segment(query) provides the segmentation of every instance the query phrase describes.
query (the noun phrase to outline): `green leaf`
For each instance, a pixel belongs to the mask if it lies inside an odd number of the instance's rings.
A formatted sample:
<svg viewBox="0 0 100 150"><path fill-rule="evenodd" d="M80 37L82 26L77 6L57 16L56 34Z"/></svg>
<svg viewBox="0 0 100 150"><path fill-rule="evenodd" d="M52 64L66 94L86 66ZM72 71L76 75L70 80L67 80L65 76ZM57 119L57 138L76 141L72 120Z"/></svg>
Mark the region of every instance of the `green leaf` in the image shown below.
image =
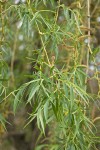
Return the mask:
<svg viewBox="0 0 100 150"><path fill-rule="evenodd" d="M40 129L40 131L42 126L42 130L45 135L45 127L43 117L43 113L41 109L42 108L40 108L37 113L37 120L38 126Z"/></svg>
<svg viewBox="0 0 100 150"><path fill-rule="evenodd" d="M49 102L48 99L44 105L44 116L47 123L48 117L49 106Z"/></svg>
<svg viewBox="0 0 100 150"><path fill-rule="evenodd" d="M70 86L70 97L71 109L72 110L74 103L74 93L73 88L74 87Z"/></svg>
<svg viewBox="0 0 100 150"><path fill-rule="evenodd" d="M50 0L50 1L52 5L53 7L54 5L54 0Z"/></svg>
<svg viewBox="0 0 100 150"><path fill-rule="evenodd" d="M44 5L46 5L46 0L43 0Z"/></svg>
<svg viewBox="0 0 100 150"><path fill-rule="evenodd" d="M49 146L46 144L41 144L43 145L36 146L35 150L40 150Z"/></svg>
<svg viewBox="0 0 100 150"><path fill-rule="evenodd" d="M29 94L28 98L27 103L30 103L36 92L39 90L40 86L38 82L34 83L34 84Z"/></svg>
<svg viewBox="0 0 100 150"><path fill-rule="evenodd" d="M10 124L3 116L4 115L0 114L0 121L5 130L6 130L6 128L5 123L9 123Z"/></svg>
<svg viewBox="0 0 100 150"><path fill-rule="evenodd" d="M56 119L58 119L57 112L55 105L52 103L52 108L55 115Z"/></svg>
<svg viewBox="0 0 100 150"><path fill-rule="evenodd" d="M16 110L18 106L19 102L21 102L21 100L23 96L26 86L24 84L23 86L19 88L19 90L15 96L15 93L14 92L12 93L15 98L14 100L13 107L14 115L16 112Z"/></svg>

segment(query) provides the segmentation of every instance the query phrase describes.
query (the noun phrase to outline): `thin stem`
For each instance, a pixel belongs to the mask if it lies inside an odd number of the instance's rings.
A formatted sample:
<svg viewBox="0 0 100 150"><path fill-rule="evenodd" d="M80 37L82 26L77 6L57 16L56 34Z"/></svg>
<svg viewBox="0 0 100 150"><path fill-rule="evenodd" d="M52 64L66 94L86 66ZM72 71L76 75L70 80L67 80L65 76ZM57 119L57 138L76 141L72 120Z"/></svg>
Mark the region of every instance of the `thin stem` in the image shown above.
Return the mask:
<svg viewBox="0 0 100 150"><path fill-rule="evenodd" d="M93 121L93 123L98 120L100 120L100 117L96 117Z"/></svg>
<svg viewBox="0 0 100 150"><path fill-rule="evenodd" d="M88 43L87 56L87 65L86 74L88 74L89 63L89 59L90 45L90 33L91 35L90 30L90 0L87 0L87 14L88 20L87 18L88 28ZM86 79L86 84L87 82L87 77Z"/></svg>
<svg viewBox="0 0 100 150"><path fill-rule="evenodd" d="M89 59L90 45L90 0L87 0L87 17L88 31L88 47L86 57L87 61L86 62L87 69L86 67L86 73L88 76L89 63ZM84 116L86 113L86 104L84 102ZM86 76L85 83L86 84L87 84L87 78ZM84 87L86 88L87 86ZM85 90L86 90L86 89L85 89Z"/></svg>
<svg viewBox="0 0 100 150"><path fill-rule="evenodd" d="M57 22L58 16L60 5L60 0L58 2L58 10L57 8L55 19L55 24Z"/></svg>
<svg viewBox="0 0 100 150"><path fill-rule="evenodd" d="M51 67L51 64L49 60L49 59L45 46L41 35L42 33L39 28L37 23L36 22L38 30L40 37L43 47L45 54L47 58L48 63Z"/></svg>

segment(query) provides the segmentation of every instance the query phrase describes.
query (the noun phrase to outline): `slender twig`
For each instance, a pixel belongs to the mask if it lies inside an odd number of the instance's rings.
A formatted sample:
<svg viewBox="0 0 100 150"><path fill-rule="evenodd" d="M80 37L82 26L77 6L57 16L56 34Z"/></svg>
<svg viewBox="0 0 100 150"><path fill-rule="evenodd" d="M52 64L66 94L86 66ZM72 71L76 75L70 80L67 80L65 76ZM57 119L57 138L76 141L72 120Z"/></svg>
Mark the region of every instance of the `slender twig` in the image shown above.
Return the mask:
<svg viewBox="0 0 100 150"><path fill-rule="evenodd" d="M44 51L47 58L48 63L51 67L51 64L46 50L45 45L44 43L41 35L42 33L39 28L37 23L36 23L40 37Z"/></svg>
<svg viewBox="0 0 100 150"><path fill-rule="evenodd" d="M55 19L55 24L57 22L58 16L60 5L60 0L58 2L58 8L56 12Z"/></svg>
<svg viewBox="0 0 100 150"><path fill-rule="evenodd" d="M89 28L88 33L88 47L90 47L90 33L91 35L90 30L90 0L87 0L87 8L88 12L86 13L88 13L87 18L88 16L88 30ZM88 63L89 57L89 50L88 48L87 59L87 63ZM87 65L88 65L88 64L87 64Z"/></svg>
<svg viewBox="0 0 100 150"><path fill-rule="evenodd" d="M89 30L88 31L88 47L86 57L86 61L87 59L86 64L87 68L86 69L86 73L88 76L89 63L89 59L90 45L90 0L87 0L87 22L88 26L87 24ZM86 114L86 104L84 102L84 114ZM87 83L87 78L86 76L85 83L86 85ZM86 86L84 87L86 88ZM86 90L88 89L84 89Z"/></svg>
<svg viewBox="0 0 100 150"><path fill-rule="evenodd" d="M93 123L98 120L100 120L100 117L96 117L93 121Z"/></svg>
<svg viewBox="0 0 100 150"><path fill-rule="evenodd" d="M88 29L89 29L88 32L88 43L87 56L87 65L86 74L88 74L89 63L89 59L90 45L90 33L91 35L90 30L90 0L87 0L87 15L88 19L87 17ZM87 77L86 79L86 84L87 82Z"/></svg>

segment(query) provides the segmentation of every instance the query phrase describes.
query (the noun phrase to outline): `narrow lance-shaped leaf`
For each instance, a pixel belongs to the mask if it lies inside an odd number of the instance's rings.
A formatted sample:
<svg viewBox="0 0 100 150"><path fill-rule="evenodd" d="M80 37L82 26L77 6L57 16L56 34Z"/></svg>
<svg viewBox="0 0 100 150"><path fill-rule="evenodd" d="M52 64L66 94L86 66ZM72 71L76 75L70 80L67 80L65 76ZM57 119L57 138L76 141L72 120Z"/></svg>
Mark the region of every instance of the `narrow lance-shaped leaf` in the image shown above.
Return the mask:
<svg viewBox="0 0 100 150"><path fill-rule="evenodd" d="M49 101L47 100L44 106L44 116L47 123L48 117L49 105Z"/></svg>
<svg viewBox="0 0 100 150"><path fill-rule="evenodd" d="M29 94L28 98L27 103L31 102L31 100L34 96L37 91L38 91L40 86L39 83L35 83L32 88Z"/></svg>

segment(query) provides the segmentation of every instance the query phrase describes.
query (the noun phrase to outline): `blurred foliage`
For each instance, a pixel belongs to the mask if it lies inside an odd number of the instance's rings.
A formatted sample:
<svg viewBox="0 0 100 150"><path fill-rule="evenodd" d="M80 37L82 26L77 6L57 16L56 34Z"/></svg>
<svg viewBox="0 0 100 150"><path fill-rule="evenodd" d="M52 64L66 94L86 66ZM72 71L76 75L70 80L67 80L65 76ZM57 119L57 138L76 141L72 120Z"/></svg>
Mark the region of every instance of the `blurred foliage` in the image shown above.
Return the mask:
<svg viewBox="0 0 100 150"><path fill-rule="evenodd" d="M80 0L28 0L24 1L16 0L1 0L0 3L0 92L0 133L4 134L4 129L8 128L8 137L12 135L13 140L17 141L15 137L16 130L22 130L21 122L25 126L26 138L22 132L21 136L25 141L25 138L30 139L31 131L34 134L38 133L36 143L29 149L42 150L84 150L97 149L99 138L97 137L99 129L98 124L99 119L98 115L97 106L99 107L100 91L100 21L100 2L95 0L88 1ZM15 126L20 126L19 129L11 129L11 134L8 127L11 120L7 121L10 115L18 113L19 120L15 114ZM29 150L26 146L29 141L29 140L23 144L25 148L19 148ZM33 132L30 125L38 123L36 127L33 127ZM21 142L16 142L14 146L18 149L18 144ZM25 122L27 114L29 111L27 123ZM37 131L37 127L40 129L41 133ZM21 134L16 134L18 138Z"/></svg>

